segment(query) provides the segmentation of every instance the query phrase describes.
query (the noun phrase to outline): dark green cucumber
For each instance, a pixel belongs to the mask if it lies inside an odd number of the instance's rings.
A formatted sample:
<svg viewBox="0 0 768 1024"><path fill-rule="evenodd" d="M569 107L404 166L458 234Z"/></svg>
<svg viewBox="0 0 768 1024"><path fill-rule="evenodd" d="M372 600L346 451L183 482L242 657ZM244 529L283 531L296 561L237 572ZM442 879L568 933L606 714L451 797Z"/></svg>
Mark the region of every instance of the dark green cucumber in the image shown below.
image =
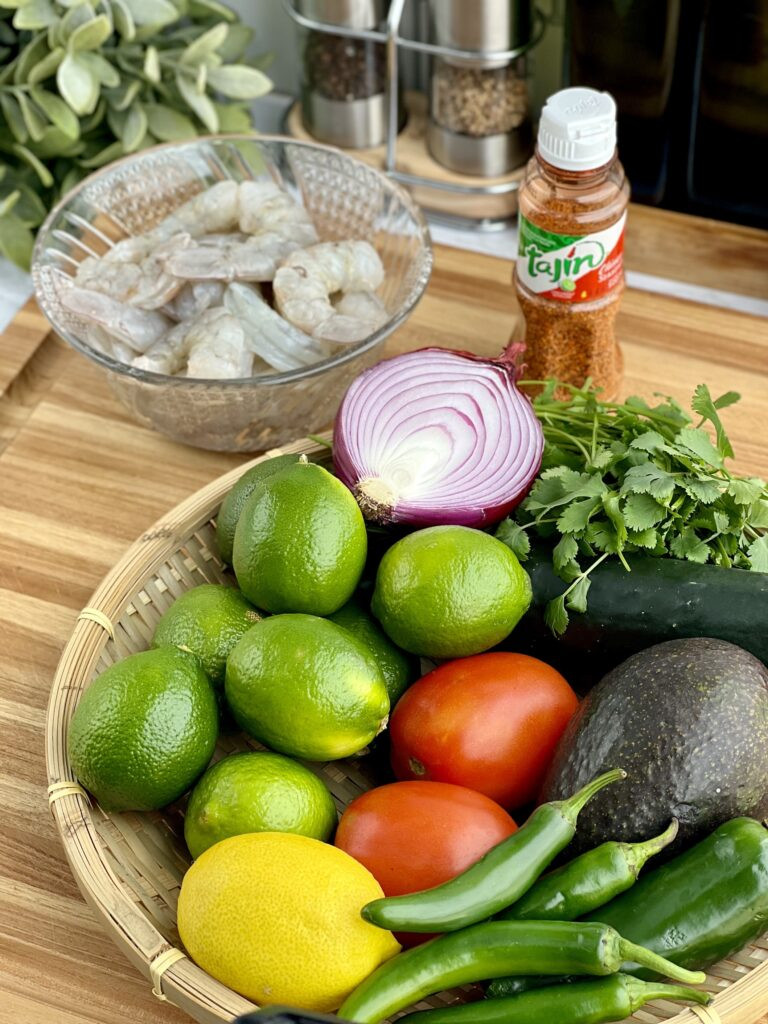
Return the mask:
<svg viewBox="0 0 768 1024"><path fill-rule="evenodd" d="M561 637L555 638L543 621L547 602L562 593L566 585L553 571L550 548L536 545L524 567L531 577L533 592L532 606L503 646L539 657L559 669L576 689L587 690L610 670L632 654L665 640L702 636L728 641L741 647L768 664L768 574L668 558L628 557L632 572L627 572L617 559L607 560L592 572L586 613L571 612L569 627Z"/></svg>

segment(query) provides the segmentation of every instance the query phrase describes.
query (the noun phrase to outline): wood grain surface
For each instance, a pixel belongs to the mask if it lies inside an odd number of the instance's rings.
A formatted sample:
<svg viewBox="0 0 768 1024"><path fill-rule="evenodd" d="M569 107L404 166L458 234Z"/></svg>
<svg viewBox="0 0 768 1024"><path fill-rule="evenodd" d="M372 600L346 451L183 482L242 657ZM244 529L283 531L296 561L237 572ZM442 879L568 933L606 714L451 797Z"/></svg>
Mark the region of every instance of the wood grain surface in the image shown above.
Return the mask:
<svg viewBox="0 0 768 1024"><path fill-rule="evenodd" d="M29 303L0 342L0 815L0 1023L7 1024L179 1024L189 1018L153 997L148 986L104 935L76 890L47 809L43 735L46 702L53 670L80 608L125 547L168 508L245 458L181 447L133 423L108 391L102 371L52 337L34 305ZM626 361L625 391L647 395L660 391L686 401L697 382L706 381L714 393L735 388L744 400L724 413L742 471L768 475L768 323L757 318L630 290L625 295L618 326ZM507 262L455 250L437 249L434 277L416 314L388 343L390 353L430 344L455 345L491 355L503 348L517 314ZM765 235L755 236L755 252L763 259L768 249ZM707 274L690 272L693 280L708 283ZM653 228L663 236L667 214Z"/></svg>

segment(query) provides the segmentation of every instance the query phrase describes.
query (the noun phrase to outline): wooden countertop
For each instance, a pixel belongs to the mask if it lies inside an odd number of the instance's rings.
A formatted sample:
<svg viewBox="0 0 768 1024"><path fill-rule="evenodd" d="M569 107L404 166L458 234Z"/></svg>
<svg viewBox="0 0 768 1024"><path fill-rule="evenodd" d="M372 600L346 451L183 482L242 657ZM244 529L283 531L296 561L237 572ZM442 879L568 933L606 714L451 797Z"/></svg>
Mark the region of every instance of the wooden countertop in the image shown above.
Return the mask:
<svg viewBox="0 0 768 1024"><path fill-rule="evenodd" d="M0 1024L180 1024L190 1018L152 996L148 985L107 938L79 895L47 809L43 737L47 693L60 651L95 586L132 540L161 514L214 477L243 461L243 457L183 448L135 424L108 391L102 372L49 334L45 321L30 301L0 340L0 822ZM658 390L687 402L697 382L707 382L714 394L735 389L744 397L723 415L737 453L736 467L745 472L768 476L768 321L756 317L629 289L617 324L626 360L625 392L649 396ZM629 268L765 299L768 289L768 233L645 209L630 217ZM432 344L453 345L495 355L506 343L516 312L508 262L457 250L437 249L434 274L425 298L407 325L388 342L391 352Z"/></svg>

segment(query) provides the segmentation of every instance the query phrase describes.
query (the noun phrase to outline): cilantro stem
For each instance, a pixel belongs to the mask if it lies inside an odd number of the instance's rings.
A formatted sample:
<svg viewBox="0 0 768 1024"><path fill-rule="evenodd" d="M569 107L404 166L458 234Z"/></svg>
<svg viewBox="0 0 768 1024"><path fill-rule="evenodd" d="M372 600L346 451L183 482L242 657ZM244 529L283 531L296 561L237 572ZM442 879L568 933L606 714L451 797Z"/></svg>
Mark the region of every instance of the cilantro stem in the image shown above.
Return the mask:
<svg viewBox="0 0 768 1024"><path fill-rule="evenodd" d="M569 594L582 579L587 578L592 571L607 558L609 557L610 552L605 552L594 561L587 569L582 571L560 596L565 600Z"/></svg>

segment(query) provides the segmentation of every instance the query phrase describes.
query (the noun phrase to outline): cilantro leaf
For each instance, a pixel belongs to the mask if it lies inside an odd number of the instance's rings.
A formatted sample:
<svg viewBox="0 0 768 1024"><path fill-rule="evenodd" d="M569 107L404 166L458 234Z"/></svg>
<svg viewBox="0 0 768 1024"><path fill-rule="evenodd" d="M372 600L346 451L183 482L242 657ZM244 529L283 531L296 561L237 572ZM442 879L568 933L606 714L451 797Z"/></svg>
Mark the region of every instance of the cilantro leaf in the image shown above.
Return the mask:
<svg viewBox="0 0 768 1024"><path fill-rule="evenodd" d="M709 546L699 538L694 529L686 527L677 535L671 539L669 545L672 552L676 557L699 563L705 563L709 557Z"/></svg>
<svg viewBox="0 0 768 1024"><path fill-rule="evenodd" d="M575 538L569 534L564 534L553 550L553 563L555 570L559 572L575 560L578 553L578 544Z"/></svg>
<svg viewBox="0 0 768 1024"><path fill-rule="evenodd" d="M622 514L620 508L620 498L618 494L614 493L602 496L602 504L606 514L615 529L618 545L621 546L627 538L627 528Z"/></svg>
<svg viewBox="0 0 768 1024"><path fill-rule="evenodd" d="M761 499L754 504L750 509L749 522L753 528L768 528L768 499Z"/></svg>
<svg viewBox="0 0 768 1024"><path fill-rule="evenodd" d="M566 508L557 520L557 528L562 534L577 533L585 529L593 513L600 505L600 499L596 497L574 501Z"/></svg>
<svg viewBox="0 0 768 1024"><path fill-rule="evenodd" d="M609 524L602 521L590 522L586 532L586 538L590 544L602 551L615 554L619 551L620 545L615 531Z"/></svg>
<svg viewBox="0 0 768 1024"><path fill-rule="evenodd" d="M720 451L716 449L705 430L698 428L685 427L677 434L675 440L677 444L692 452L705 462L712 466L722 466L723 459Z"/></svg>
<svg viewBox="0 0 768 1024"><path fill-rule="evenodd" d="M566 631L569 621L569 617L565 607L565 600L564 595L561 595L549 601L545 609L544 619L546 624L555 636L560 636Z"/></svg>
<svg viewBox="0 0 768 1024"><path fill-rule="evenodd" d="M720 497L721 491L717 483L713 480L706 478L697 477L692 475L686 475L679 479L678 483L690 497L704 504L709 504L715 501Z"/></svg>
<svg viewBox="0 0 768 1024"><path fill-rule="evenodd" d="M648 493L658 500L663 501L671 498L674 491L675 480L668 472L651 462L646 462L641 465L631 467L625 475L621 488L621 494L634 493Z"/></svg>
<svg viewBox="0 0 768 1024"><path fill-rule="evenodd" d="M752 571L755 571L768 573L768 535L762 535L752 542L747 550L747 554L750 560L750 567Z"/></svg>
<svg viewBox="0 0 768 1024"><path fill-rule="evenodd" d="M566 604L568 608L574 611L582 613L586 611L587 605L587 594L591 584L590 576L582 575L574 584L566 596Z"/></svg>
<svg viewBox="0 0 768 1024"><path fill-rule="evenodd" d="M652 550L657 547L659 540L659 535L657 530L650 528L639 531L635 530L628 531L628 543L640 547Z"/></svg>
<svg viewBox="0 0 768 1024"><path fill-rule="evenodd" d="M733 497L735 502L740 505L751 505L761 497L766 486L764 480L757 478L751 478L741 479L735 478L730 481L726 492Z"/></svg>
<svg viewBox="0 0 768 1024"><path fill-rule="evenodd" d="M530 551L530 540L525 530L518 524L507 518L500 523L495 533L496 538L510 548L520 561L525 561Z"/></svg>
<svg viewBox="0 0 768 1024"><path fill-rule="evenodd" d="M624 519L627 527L636 531L642 531L654 526L663 520L667 514L667 510L656 502L649 494L639 493L641 494L630 494L624 499L623 510Z"/></svg>
<svg viewBox="0 0 768 1024"><path fill-rule="evenodd" d="M716 430L717 448L723 457L733 457L734 452L718 414L717 410L740 400L740 395L734 392L729 392L719 398L717 403L713 401L707 386L702 383L696 387L691 403L692 410L699 414L703 420L711 422Z"/></svg>
<svg viewBox="0 0 768 1024"><path fill-rule="evenodd" d="M641 450L650 453L665 446L666 442L664 438L656 430L648 430L633 439L630 444L630 448Z"/></svg>

